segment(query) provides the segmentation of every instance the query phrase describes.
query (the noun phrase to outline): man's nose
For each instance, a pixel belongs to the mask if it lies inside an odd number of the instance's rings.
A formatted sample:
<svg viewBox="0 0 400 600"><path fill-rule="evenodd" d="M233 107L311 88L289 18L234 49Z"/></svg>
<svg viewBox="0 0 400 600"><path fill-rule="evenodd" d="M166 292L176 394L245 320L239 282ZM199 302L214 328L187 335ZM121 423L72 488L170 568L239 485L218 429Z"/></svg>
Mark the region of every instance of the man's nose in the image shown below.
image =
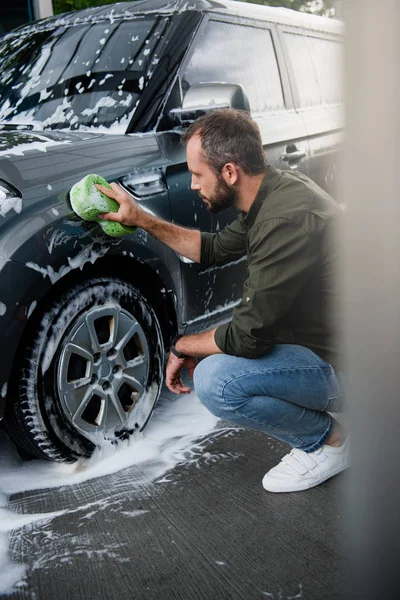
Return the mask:
<svg viewBox="0 0 400 600"><path fill-rule="evenodd" d="M195 191L200 189L200 188L199 184L195 182L194 178L192 175L191 182L191 189Z"/></svg>

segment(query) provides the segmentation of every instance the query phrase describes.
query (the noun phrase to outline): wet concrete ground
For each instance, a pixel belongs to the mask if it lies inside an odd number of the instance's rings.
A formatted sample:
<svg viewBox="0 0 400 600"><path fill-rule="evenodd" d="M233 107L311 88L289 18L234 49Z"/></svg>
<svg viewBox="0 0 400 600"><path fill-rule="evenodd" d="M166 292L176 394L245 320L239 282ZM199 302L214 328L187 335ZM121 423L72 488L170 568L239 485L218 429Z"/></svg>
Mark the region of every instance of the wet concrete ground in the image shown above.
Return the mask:
<svg viewBox="0 0 400 600"><path fill-rule="evenodd" d="M292 494L273 494L265 492L261 485L262 476L286 453L288 447L258 432L222 428L215 434L210 436L188 462L183 462L154 482L147 483L140 466L133 466L113 474L72 486L22 493L10 498L9 508L18 513L50 512L66 507L77 507L45 524L28 527L10 536L10 555L12 560L29 564L25 586L6 597L12 600L31 598L35 600L106 599L181 600L256 599L290 600L294 599L317 600L344 599L345 561L341 545L343 518L343 491L348 474L342 474L309 491Z"/></svg>

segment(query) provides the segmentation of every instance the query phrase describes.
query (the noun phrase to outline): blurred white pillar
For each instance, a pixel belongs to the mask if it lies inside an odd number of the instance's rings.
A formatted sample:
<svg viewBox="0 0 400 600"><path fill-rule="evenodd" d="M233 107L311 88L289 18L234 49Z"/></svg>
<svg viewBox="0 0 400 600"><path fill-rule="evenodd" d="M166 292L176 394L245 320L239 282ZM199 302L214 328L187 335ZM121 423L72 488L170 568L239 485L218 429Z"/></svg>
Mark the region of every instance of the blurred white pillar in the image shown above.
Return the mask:
<svg viewBox="0 0 400 600"><path fill-rule="evenodd" d="M334 4L335 12L335 17L341 19L344 17L344 0L335 0Z"/></svg>
<svg viewBox="0 0 400 600"><path fill-rule="evenodd" d="M346 4L347 44L346 67L347 113L347 146L344 154L345 196L347 223L345 235L346 261L344 288L345 347L348 361L354 467L349 473L350 490L349 525L351 536L350 558L353 562L351 600L399 599L400 513L400 465L399 461L400 403L400 87L399 65L400 51L400 2L396 0L353 0Z"/></svg>
<svg viewBox="0 0 400 600"><path fill-rule="evenodd" d="M33 4L34 18L39 19L51 16L53 15L53 7L52 0L33 0Z"/></svg>

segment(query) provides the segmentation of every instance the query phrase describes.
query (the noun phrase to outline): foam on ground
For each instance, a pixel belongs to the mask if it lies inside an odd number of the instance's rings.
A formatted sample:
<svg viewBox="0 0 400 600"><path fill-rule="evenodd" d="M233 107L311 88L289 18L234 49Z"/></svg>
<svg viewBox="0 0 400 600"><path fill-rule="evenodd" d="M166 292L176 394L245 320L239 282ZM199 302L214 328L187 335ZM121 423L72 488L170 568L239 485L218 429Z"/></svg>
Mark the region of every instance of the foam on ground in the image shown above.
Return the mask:
<svg viewBox="0 0 400 600"><path fill-rule="evenodd" d="M180 463L187 463L198 459L200 453L204 453L204 436L209 437L216 433L217 418L207 411L194 393L187 395L169 397L165 394L155 411L151 421L143 433L117 445L97 450L90 459L71 464L52 463L38 460L27 462L21 460L13 447L5 438L0 440L0 546L0 595L15 591L16 587L24 585L24 577L29 570L29 565L18 564L18 557L10 557L8 550L8 535L19 535L19 531L25 527L50 521L65 513L71 513L70 519L76 518L74 513L87 507L60 507L59 511L53 513L31 514L16 514L7 508L7 502L10 495L33 490L70 486L92 479L102 477L129 468L139 467L140 475L133 484L143 489L143 485L149 485L156 481L169 481L165 477L166 473ZM203 438L203 443L197 442Z"/></svg>

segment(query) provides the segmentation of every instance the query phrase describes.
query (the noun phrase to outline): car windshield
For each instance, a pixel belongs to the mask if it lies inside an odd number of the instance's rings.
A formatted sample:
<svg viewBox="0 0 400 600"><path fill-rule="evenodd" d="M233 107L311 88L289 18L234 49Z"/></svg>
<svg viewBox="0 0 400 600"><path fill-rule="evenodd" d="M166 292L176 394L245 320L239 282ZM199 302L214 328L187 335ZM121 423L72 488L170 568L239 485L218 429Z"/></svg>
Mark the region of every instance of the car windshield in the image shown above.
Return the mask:
<svg viewBox="0 0 400 600"><path fill-rule="evenodd" d="M39 129L60 129L83 130L95 128L115 133L124 133L158 62L161 42L168 24L168 19L153 16L121 22L111 22L68 26L59 26L48 29L33 27L7 37L0 43L0 123L32 124Z"/></svg>

